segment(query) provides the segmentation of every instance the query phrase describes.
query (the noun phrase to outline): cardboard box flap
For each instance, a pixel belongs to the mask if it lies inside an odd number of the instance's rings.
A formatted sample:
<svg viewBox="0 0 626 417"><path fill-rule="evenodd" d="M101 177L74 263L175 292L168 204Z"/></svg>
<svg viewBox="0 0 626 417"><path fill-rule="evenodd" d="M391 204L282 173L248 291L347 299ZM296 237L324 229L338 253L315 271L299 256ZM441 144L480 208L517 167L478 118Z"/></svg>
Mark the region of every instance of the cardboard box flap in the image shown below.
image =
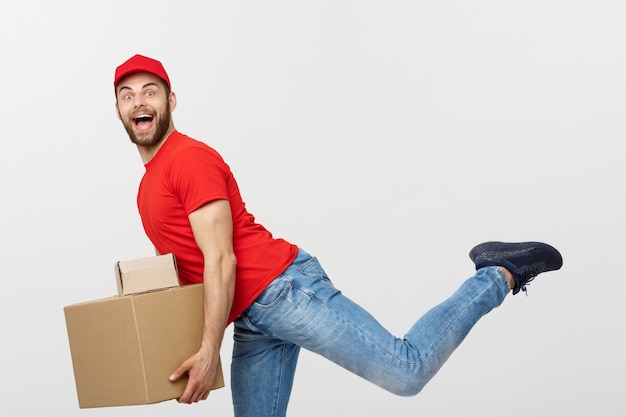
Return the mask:
<svg viewBox="0 0 626 417"><path fill-rule="evenodd" d="M81 407L104 403L114 402L120 405L127 405L147 400L146 396L142 362L136 353L140 350L141 344L134 321L128 319L134 316L132 299L124 297L117 297L108 299L64 307L79 402ZM90 387L100 387L95 389Z"/></svg>
<svg viewBox="0 0 626 417"><path fill-rule="evenodd" d="M118 261L115 265L115 270L117 281L118 295L122 296L166 289L180 286L174 254L169 252L169 254L124 261Z"/></svg>
<svg viewBox="0 0 626 417"><path fill-rule="evenodd" d="M149 394L148 402L152 402L166 396L181 395L187 383L186 375L173 383L163 376L167 376L200 348L203 328L203 302L204 296L202 284L180 287L175 291L171 290L139 295L133 297L136 312L135 316L139 334L142 344L142 361L146 369L146 382ZM212 389L223 387L224 383L220 364ZM162 313L164 305L177 307L168 309L167 315ZM164 334L177 336L166 339L162 338Z"/></svg>

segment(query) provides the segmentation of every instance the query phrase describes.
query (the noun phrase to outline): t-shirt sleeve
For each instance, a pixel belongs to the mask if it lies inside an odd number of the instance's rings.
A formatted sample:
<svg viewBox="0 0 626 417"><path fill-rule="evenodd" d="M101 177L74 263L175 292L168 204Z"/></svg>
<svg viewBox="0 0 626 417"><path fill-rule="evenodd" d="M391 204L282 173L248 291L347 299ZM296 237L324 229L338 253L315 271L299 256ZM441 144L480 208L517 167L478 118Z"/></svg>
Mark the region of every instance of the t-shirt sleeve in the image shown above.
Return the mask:
<svg viewBox="0 0 626 417"><path fill-rule="evenodd" d="M170 181L174 194L179 197L185 210L188 215L205 204L218 199L228 199L227 180L228 168L220 156L212 150L199 147L188 147L178 153L171 166Z"/></svg>

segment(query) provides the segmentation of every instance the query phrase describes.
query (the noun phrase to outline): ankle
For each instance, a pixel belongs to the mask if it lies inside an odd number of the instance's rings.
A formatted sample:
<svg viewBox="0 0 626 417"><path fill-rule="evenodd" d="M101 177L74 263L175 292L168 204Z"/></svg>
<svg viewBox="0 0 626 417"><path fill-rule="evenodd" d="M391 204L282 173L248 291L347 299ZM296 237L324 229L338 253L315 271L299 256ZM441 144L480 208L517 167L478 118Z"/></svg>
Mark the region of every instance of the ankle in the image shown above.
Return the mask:
<svg viewBox="0 0 626 417"><path fill-rule="evenodd" d="M499 267L503 274L506 280L509 282L511 290L512 289L514 289L516 285L515 282L515 281L510 271L507 269L503 267L499 266Z"/></svg>

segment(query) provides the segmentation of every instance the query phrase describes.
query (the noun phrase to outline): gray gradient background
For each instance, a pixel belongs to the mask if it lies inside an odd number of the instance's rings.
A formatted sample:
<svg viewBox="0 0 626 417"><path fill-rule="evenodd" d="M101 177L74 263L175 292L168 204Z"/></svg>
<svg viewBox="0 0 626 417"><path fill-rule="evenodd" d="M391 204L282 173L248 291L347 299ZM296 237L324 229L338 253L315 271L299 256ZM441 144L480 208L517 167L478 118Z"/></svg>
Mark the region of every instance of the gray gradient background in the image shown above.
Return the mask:
<svg viewBox="0 0 626 417"><path fill-rule="evenodd" d="M317 1L142 2L111 0L98 2L62 1L3 2L0 8L0 77L2 132L0 159L2 289L0 299L3 385L0 415L27 416L51 413L61 416L232 416L229 388L214 392L208 401L190 407L171 401L155 405L86 410L78 409L62 306L115 294L114 261L152 255L135 207L135 192L144 167L115 116L112 80L114 67L137 52L163 60L179 99L174 119L178 129L219 149L234 170L249 209L267 228L318 256L337 286L399 336L426 310L450 294L473 270L467 251L482 240L546 240L561 249L566 263L561 271L542 276L529 287L529 296L513 296L480 323L446 365L417 398L397 398L307 352L302 353L290 408L290 416L418 416L624 415L625 362L623 273L625 212L623 148L626 87L626 4L622 1ZM222 350L227 378L231 347L229 327Z"/></svg>

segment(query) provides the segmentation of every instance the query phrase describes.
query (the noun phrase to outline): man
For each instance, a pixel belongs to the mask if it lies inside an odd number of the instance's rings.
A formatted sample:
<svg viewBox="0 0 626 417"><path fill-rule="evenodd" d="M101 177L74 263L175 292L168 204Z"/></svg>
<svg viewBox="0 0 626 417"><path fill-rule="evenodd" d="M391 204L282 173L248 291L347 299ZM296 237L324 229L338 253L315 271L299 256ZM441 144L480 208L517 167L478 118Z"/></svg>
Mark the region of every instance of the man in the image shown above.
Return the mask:
<svg viewBox="0 0 626 417"><path fill-rule="evenodd" d="M487 242L474 247L469 253L477 271L451 297L422 316L402 339L394 337L369 314L336 290L316 259L288 241L275 238L248 213L230 169L215 150L175 130L171 115L176 107L176 97L165 69L159 61L136 54L116 69L114 82L117 113L132 142L136 144L146 169L138 190L137 203L145 231L159 253L174 252L182 284L204 282L205 318L200 350L174 370L170 379L175 380L187 373L189 380L179 402L193 403L207 398L215 373L225 328L234 322L234 343L231 370L231 384L235 415L239 417L285 416L300 347L311 350L395 394L405 396L416 395L434 375L479 319L501 303L510 290L516 294L539 273L558 269L563 265L560 253L550 245L538 242L509 243Z"/></svg>

